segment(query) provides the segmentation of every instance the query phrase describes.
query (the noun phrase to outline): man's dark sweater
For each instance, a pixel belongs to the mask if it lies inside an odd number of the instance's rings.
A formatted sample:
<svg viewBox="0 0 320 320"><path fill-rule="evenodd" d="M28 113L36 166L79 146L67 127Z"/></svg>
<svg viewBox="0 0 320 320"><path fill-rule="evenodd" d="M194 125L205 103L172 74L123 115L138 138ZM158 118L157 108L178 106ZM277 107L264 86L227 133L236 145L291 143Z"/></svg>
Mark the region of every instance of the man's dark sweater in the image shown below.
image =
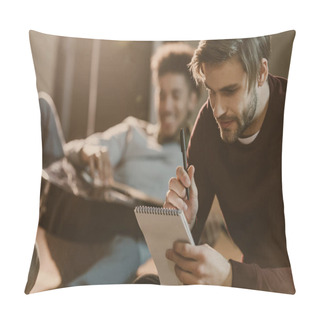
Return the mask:
<svg viewBox="0 0 320 320"><path fill-rule="evenodd" d="M286 245L284 217L284 210L282 194L281 165L283 120L285 96L287 80L269 75L268 81L270 90L270 95L268 109L261 129L257 137L252 143L245 145L238 141L231 144L225 143L221 138L218 126L214 118L212 109L209 101L203 106L198 116L190 141L188 152L188 163L195 166L195 179L199 194L199 207L196 224L192 231L194 238L197 243L201 234L215 195L217 196L231 237L238 246L244 255L242 263L230 260L232 268L232 286L246 288L288 293L295 292Z"/></svg>

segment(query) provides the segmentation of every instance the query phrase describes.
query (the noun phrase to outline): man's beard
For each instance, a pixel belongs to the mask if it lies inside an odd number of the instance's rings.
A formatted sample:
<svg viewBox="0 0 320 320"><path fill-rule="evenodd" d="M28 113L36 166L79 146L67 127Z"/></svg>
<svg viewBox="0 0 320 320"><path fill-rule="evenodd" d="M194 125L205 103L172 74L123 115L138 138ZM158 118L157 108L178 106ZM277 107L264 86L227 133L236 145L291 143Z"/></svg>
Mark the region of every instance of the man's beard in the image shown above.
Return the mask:
<svg viewBox="0 0 320 320"><path fill-rule="evenodd" d="M238 140L238 139L243 133L251 124L257 109L257 93L255 89L253 92L247 108L243 111L240 118L235 116L231 117L224 115L217 119L219 121L234 121L237 125L235 129L223 128L220 127L219 123L218 123L220 131L220 135L223 141L227 143L233 143Z"/></svg>

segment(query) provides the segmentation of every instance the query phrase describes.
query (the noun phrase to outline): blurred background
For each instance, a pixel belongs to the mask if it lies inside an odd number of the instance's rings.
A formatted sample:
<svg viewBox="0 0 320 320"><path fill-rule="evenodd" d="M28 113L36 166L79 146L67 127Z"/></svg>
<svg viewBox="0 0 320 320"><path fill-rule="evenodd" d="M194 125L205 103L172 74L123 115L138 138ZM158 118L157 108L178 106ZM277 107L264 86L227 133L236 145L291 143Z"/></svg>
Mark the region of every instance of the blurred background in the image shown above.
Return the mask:
<svg viewBox="0 0 320 320"><path fill-rule="evenodd" d="M129 115L155 123L156 119L154 104L153 90L150 67L150 59L157 47L164 42L158 41L122 41L74 38L49 35L30 30L30 40L36 75L38 92L43 91L51 96L56 106L66 141L86 137L94 132L103 131L120 122ZM272 53L269 65L271 73L287 78L290 62L291 50L290 43L294 35L292 31L271 36ZM188 41L195 49L199 41ZM206 98L206 94L204 91L199 108Z"/></svg>

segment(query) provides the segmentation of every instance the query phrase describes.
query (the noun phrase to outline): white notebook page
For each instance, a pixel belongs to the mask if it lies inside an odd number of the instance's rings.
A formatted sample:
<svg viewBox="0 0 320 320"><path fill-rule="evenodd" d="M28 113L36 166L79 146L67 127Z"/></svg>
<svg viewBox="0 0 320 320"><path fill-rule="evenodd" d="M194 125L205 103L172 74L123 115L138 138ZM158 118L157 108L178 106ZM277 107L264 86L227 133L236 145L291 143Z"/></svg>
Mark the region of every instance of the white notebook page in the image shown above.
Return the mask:
<svg viewBox="0 0 320 320"><path fill-rule="evenodd" d="M183 212L180 210L167 209L151 207L136 207L135 212L138 223L144 235L147 244L158 271L161 285L177 285L182 284L175 274L174 267L174 263L166 258L165 254L168 249L172 248L175 241L187 242L194 245L193 239Z"/></svg>

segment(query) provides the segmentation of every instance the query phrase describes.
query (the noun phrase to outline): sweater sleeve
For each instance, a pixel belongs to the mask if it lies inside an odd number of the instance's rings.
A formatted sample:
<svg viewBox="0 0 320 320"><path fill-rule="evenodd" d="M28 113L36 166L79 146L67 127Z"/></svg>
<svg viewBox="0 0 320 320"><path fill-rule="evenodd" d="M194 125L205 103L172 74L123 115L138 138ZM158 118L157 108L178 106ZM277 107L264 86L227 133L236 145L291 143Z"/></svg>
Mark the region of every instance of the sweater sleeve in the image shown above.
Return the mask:
<svg viewBox="0 0 320 320"><path fill-rule="evenodd" d="M80 155L81 150L84 145L98 146L107 148L110 160L112 167L114 167L120 162L126 151L127 146L128 138L132 129L135 125L136 119L132 117L128 117L122 122L116 126L112 127L105 131L100 133L95 133L85 139L80 139L71 141L67 143L64 147L64 151L67 158L72 164L79 168L83 168L85 165L82 161Z"/></svg>
<svg viewBox="0 0 320 320"><path fill-rule="evenodd" d="M232 260L228 260L231 264L232 268L232 286L234 287L267 291L269 291L281 293L294 294L295 290L291 269L290 267L276 268L262 268L255 264L250 264L242 263Z"/></svg>

